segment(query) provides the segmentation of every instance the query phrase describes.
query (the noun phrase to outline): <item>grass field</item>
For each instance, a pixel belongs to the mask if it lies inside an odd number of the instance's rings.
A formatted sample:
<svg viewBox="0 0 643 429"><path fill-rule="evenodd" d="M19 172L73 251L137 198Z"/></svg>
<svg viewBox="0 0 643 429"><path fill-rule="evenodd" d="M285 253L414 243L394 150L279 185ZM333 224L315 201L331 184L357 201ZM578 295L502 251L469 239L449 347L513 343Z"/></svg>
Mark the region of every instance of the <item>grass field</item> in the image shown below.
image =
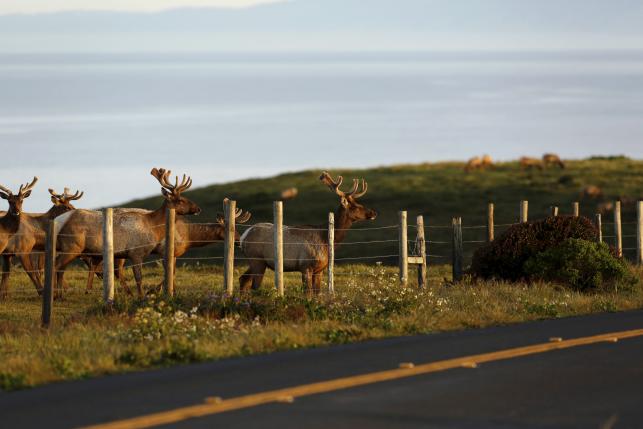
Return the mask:
<svg viewBox="0 0 643 429"><path fill-rule="evenodd" d="M85 274L80 271L69 275L71 287L63 300L54 303L53 325L48 332L39 328L41 303L25 274L14 276L10 299L0 304L0 387L9 390L62 380L76 379L163 366L306 347L313 347L394 336L489 326L607 311L619 311L643 307L643 290L640 285L631 289L590 294L582 294L549 284L514 284L491 282L450 284L450 266L433 266L430 270L430 288L419 292L414 284L402 288L393 268L382 265L345 265L338 268L335 297L331 299L325 294L310 300L301 290L299 275L287 274L287 293L284 299L277 298L268 275L262 292L249 297L227 297L223 294L221 269L215 266L183 267L178 270L176 298L170 302L151 297L141 301L117 293L117 304L113 310L105 312L101 303L101 291L95 289L87 295L83 289ZM145 270L146 284L154 284L161 279L161 268L157 267Z"/></svg>
<svg viewBox="0 0 643 429"><path fill-rule="evenodd" d="M117 292L117 303L111 311L104 311L100 289L84 293L86 272L78 266L66 276L71 286L64 300L54 302L54 324L48 332L39 329L41 302L25 275L18 272L11 279L11 298L0 303L0 388L16 389L45 383L183 363L394 336L479 327L607 311L619 311L643 307L642 282L630 289L583 294L552 284L513 284L498 282L452 282L448 264L450 252L449 235L451 216L463 216L463 226L484 225L487 202L496 203L496 224L515 223L520 199L530 200L530 219L545 217L551 205L558 205L563 213L569 213L572 201L581 201L581 214L593 215L599 202L623 198L632 202L643 195L643 162L616 157L567 162L566 170L521 171L516 162L500 163L491 171L464 173L462 163L424 164L331 172L349 177L366 177L370 189L363 202L381 213L376 221L364 226L375 227L396 225L398 209L408 209L411 221L417 213L426 216L428 240L444 243L429 243L430 263L430 288L419 292L413 281L405 288L399 284L393 258L373 258L365 265L337 265L335 297L308 298L301 289L299 273L286 274L286 298L276 298L270 271L265 278L263 291L247 297L228 297L223 294L221 266L178 263L177 296L170 302L151 297L140 301ZM319 171L307 171L196 189L187 195L201 205L205 212L197 221L212 221L225 195L238 200L238 206L254 213L251 223L271 220L273 203L283 188L299 187L299 197L285 203L285 224L323 224L327 212L336 208L337 198L318 182ZM341 246L337 258L397 254L397 242L385 243ZM350 231L347 242L397 239L397 229ZM631 248L635 231L633 205L624 205L624 247ZM605 195L597 200L580 200L581 189L586 185L599 185ZM145 271L146 286L161 282L161 267L150 265ZM222 256L221 246L211 246L185 256ZM464 241L483 240L484 228L464 229ZM133 207L154 208L160 206L160 197L126 204ZM465 243L465 252L469 256L480 243ZM610 214L605 217L604 234L611 235ZM642 269L633 268L640 279Z"/></svg>

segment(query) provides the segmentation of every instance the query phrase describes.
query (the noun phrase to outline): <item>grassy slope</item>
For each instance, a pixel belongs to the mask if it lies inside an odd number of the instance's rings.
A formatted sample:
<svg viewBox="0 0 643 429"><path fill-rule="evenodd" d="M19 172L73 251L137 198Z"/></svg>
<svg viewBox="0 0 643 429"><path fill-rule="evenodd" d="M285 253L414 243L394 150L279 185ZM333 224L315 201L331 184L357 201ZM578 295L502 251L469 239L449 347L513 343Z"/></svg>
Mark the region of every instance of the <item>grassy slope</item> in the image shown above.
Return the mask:
<svg viewBox="0 0 643 429"><path fill-rule="evenodd" d="M620 197L643 198L643 161L616 158L569 161L567 170L552 168L545 171L521 171L517 162L499 163L493 171L463 173L464 164L459 162L392 166L360 170L332 170L331 174L342 174L348 182L354 177L363 177L369 182L369 192L363 199L364 204L377 210L380 214L376 222L363 226L379 226L396 224L398 209L409 210L409 223L414 223L415 215L424 214L427 225L449 225L453 216L462 216L464 225L485 225L487 202L494 202L496 224L503 224L517 221L520 199L529 199L530 218L541 217L548 213L550 205L559 205L561 214L570 213L572 202L579 200L582 187L595 184L603 190L607 201ZM272 220L272 202L279 198L280 190L293 186L300 190L298 198L285 202L284 215L286 224L309 223L324 223L327 212L336 208L337 200L317 179L320 171L302 171L264 179L255 179L198 188L186 194L204 209L204 214L196 219L200 222L212 220L216 212L221 210L221 200L226 196L236 200L238 206L251 211L253 215L251 222ZM350 256L379 255L397 253L397 243L386 245L370 245L367 249L357 246L344 246L337 257ZM346 240L379 239L394 239L397 235L395 229L365 233L352 233ZM154 208L160 204L160 197L130 202L127 206ZM430 240L449 241L448 229L430 229ZM581 201L581 213L590 216L594 215L598 201ZM464 240L480 240L484 238L484 229L464 230ZM625 206L623 216L624 222L634 220L634 206ZM449 245L438 245L429 251L435 254L448 255ZM624 224L624 235L634 234L633 225ZM473 244L465 247L469 255L473 249ZM608 223L604 234L611 235ZM631 245L626 238L625 247ZM211 179L216 180L216 172Z"/></svg>

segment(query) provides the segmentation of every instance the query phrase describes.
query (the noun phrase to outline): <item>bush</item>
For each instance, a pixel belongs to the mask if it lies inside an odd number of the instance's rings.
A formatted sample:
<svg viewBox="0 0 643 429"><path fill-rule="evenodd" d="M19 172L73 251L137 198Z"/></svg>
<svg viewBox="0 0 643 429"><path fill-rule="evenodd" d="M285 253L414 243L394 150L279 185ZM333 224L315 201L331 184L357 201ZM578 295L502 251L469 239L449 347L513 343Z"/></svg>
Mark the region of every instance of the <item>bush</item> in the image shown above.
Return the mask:
<svg viewBox="0 0 643 429"><path fill-rule="evenodd" d="M571 238L592 241L596 240L598 232L593 223L585 217L557 216L534 222L513 225L503 234L493 242L478 249L474 254L471 268L471 272L475 277L504 279L512 281L517 281L528 277L524 270L524 265L527 260L541 252L554 247Z"/></svg>
<svg viewBox="0 0 643 429"><path fill-rule="evenodd" d="M619 285L630 286L636 283L636 279L630 271L624 261L613 256L608 246L604 243L599 243L576 239L569 239L561 244L531 257L525 264L525 271L531 278L562 283L574 289L582 291L611 287L616 289Z"/></svg>

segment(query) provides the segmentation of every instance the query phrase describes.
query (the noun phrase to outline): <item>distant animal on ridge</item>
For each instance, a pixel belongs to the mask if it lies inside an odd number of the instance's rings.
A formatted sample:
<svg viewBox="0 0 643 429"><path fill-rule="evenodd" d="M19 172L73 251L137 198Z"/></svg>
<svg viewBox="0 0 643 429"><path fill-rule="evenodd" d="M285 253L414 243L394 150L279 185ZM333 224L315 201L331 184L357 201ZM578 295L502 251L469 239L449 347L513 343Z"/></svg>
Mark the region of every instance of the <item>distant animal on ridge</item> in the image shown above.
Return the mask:
<svg viewBox="0 0 643 429"><path fill-rule="evenodd" d="M552 166L557 166L562 169L565 169L565 165L564 163L557 154L549 153L547 153L543 155L542 160L545 167Z"/></svg>
<svg viewBox="0 0 643 429"><path fill-rule="evenodd" d="M521 169L525 170L529 170L535 168L541 170L543 169L543 165L541 160L536 158L522 156L519 161Z"/></svg>

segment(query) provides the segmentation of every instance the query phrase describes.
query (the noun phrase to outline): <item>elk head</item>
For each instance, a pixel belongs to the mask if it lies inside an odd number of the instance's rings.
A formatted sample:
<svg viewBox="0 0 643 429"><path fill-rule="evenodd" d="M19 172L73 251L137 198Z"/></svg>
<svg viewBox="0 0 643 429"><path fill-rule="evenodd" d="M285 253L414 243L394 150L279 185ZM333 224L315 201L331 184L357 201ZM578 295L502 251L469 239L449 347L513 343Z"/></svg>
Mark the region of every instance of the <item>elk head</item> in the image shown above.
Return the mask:
<svg viewBox="0 0 643 429"><path fill-rule="evenodd" d="M340 187L343 180L343 176L337 176L337 181L333 180L329 173L324 170L319 179L340 197L340 208L345 211L346 215L352 222L370 219L372 220L377 217L377 212L358 203L356 200L361 197L367 192L368 186L366 182L362 178L361 185L362 190L358 192L359 184L359 179L353 179L353 186L351 190L347 192L340 191Z"/></svg>
<svg viewBox="0 0 643 429"><path fill-rule="evenodd" d="M158 180L162 187L161 191L166 203L167 207L174 208L179 215L197 215L202 211L198 205L181 195L182 192L190 188L192 184L192 180L184 174L180 184L178 176L176 176L175 183L171 184L168 179L171 174L171 170L153 168L151 174Z"/></svg>
<svg viewBox="0 0 643 429"><path fill-rule="evenodd" d="M12 191L0 185L0 197L8 201L9 205L9 209L8 213L15 216L19 216L22 212L22 208L23 200L31 195L31 191L39 179L35 176L30 184L21 185L17 194L13 194Z"/></svg>
<svg viewBox="0 0 643 429"><path fill-rule="evenodd" d="M71 194L69 188L64 188L64 192L61 194L57 194L54 189L49 188L48 190L51 195L51 200L54 206L68 210L74 210L75 208L71 202L80 199L84 194L84 192L79 192L78 190L73 194Z"/></svg>
<svg viewBox="0 0 643 429"><path fill-rule="evenodd" d="M235 224L243 224L247 222L251 217L251 213L246 211L244 212L241 208L236 208L235 215ZM222 241L225 237L225 216L219 212L217 215L217 222L219 225L217 232L221 235L216 238ZM229 200L228 198L224 198L223 203L224 211ZM239 241L240 237L236 229L235 230L235 241Z"/></svg>

